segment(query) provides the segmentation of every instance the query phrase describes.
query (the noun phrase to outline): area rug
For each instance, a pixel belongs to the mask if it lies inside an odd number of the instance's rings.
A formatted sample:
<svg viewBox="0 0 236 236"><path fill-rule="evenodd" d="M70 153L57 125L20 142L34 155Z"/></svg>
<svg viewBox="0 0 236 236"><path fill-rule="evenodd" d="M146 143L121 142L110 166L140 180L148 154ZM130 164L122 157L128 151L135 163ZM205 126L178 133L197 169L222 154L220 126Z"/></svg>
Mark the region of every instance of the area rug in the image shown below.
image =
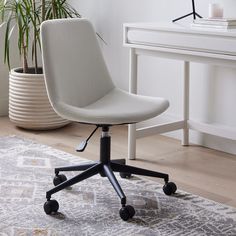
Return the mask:
<svg viewBox="0 0 236 236"><path fill-rule="evenodd" d="M72 189L63 190L53 196L60 204L59 212L53 216L45 215L43 208L45 200L45 192L53 187L52 180L54 175L53 167L82 163L87 161L67 153L18 137L0 137L0 236L101 236L112 235L123 236L185 236L189 235L198 236L208 235L213 236L236 236L236 209L222 205L194 195L178 190L174 196L167 196L163 194L161 184L137 177L129 179L121 179L117 176L127 196L128 204L133 205L137 211L134 218L126 222L122 221L119 216L120 202L115 192L106 178L97 176L73 186ZM71 173L69 177L76 174Z"/></svg>

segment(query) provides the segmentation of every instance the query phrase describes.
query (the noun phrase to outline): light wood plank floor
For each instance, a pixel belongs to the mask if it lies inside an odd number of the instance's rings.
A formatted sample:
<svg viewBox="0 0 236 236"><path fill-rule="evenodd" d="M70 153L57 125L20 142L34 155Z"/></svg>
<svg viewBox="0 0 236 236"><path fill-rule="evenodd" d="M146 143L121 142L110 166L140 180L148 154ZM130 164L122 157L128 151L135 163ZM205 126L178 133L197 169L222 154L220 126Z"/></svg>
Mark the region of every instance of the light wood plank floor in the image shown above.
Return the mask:
<svg viewBox="0 0 236 236"><path fill-rule="evenodd" d="M168 173L171 179L177 184L180 189L229 205L236 207L236 156L213 150L197 146L182 147L180 141L159 135L139 139L137 143L137 160L133 161L128 161L128 164L149 169ZM29 131L17 128L12 124L7 117L0 117L0 135L16 135L28 138L53 147L88 159L95 160L99 159L99 131L95 134L89 143L87 149L82 153L76 153L75 148L79 142L88 136L94 127L80 124L71 124L63 128L51 131ZM112 158L114 159L126 157L127 151L127 126L118 126L112 128ZM161 182L161 180L155 180Z"/></svg>

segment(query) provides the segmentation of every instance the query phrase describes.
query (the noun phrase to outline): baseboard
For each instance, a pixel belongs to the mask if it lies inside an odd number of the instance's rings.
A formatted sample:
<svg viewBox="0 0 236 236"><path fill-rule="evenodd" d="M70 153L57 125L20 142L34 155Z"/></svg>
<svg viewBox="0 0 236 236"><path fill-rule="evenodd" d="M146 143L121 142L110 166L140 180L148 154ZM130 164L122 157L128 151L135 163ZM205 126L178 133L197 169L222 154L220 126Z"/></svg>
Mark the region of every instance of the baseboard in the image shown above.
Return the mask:
<svg viewBox="0 0 236 236"><path fill-rule="evenodd" d="M5 97L1 98L0 99L0 116L8 116L8 100L9 102L8 97L3 98Z"/></svg>
<svg viewBox="0 0 236 236"><path fill-rule="evenodd" d="M207 134L206 134L191 130L190 133L190 143L200 145L205 147L232 154L236 155L236 141ZM171 115L163 115L154 119L143 122L138 126L141 127L150 126L152 125L171 122L173 121L180 120L180 117L178 117ZM163 134L163 135L174 138L180 140L182 139L182 132L183 131L179 130L177 131L171 132Z"/></svg>

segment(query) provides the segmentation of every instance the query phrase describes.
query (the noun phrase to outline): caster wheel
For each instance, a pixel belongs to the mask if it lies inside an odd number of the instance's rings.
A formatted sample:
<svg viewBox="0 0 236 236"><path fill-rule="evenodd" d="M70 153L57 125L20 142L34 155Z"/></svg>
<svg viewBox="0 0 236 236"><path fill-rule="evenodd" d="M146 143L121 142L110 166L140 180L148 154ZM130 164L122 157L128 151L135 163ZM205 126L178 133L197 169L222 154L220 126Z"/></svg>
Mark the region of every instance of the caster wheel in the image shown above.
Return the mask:
<svg viewBox="0 0 236 236"><path fill-rule="evenodd" d="M54 187L55 186L56 186L66 181L67 179L65 175L63 174L58 174L60 175L56 175L53 180Z"/></svg>
<svg viewBox="0 0 236 236"><path fill-rule="evenodd" d="M55 213L58 211L59 207L59 205L57 201L55 200L49 200L47 201L46 201L44 205L44 209L45 213L49 215L54 212Z"/></svg>
<svg viewBox="0 0 236 236"><path fill-rule="evenodd" d="M120 172L120 177L123 178L129 178L127 179L131 178L131 174L130 173Z"/></svg>
<svg viewBox="0 0 236 236"><path fill-rule="evenodd" d="M126 206L121 208L119 212L120 214L121 219L125 221L127 221L127 220L132 218L135 214L135 211L133 207L129 205Z"/></svg>
<svg viewBox="0 0 236 236"><path fill-rule="evenodd" d="M131 205L127 205L126 207L128 210L130 215L130 219L131 217L132 219L135 214L135 210Z"/></svg>
<svg viewBox="0 0 236 236"><path fill-rule="evenodd" d="M169 182L163 186L163 190L166 195L171 195L175 193L177 189L177 187L175 183L173 182Z"/></svg>

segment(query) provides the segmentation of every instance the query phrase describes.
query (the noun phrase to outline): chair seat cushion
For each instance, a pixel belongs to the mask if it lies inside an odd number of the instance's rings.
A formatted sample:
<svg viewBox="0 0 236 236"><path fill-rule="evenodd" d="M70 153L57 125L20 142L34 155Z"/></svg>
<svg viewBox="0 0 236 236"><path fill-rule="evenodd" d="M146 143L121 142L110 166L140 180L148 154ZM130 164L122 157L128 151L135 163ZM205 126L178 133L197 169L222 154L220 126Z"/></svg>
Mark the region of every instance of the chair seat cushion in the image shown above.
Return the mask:
<svg viewBox="0 0 236 236"><path fill-rule="evenodd" d="M89 123L96 124L111 124L109 125L122 124L135 123L152 118L162 113L168 108L169 104L167 100L162 98L145 96L132 94L117 88L113 89L103 97L91 104L85 107L80 108L66 104L60 104L56 109L60 115L67 119L79 122Z"/></svg>

